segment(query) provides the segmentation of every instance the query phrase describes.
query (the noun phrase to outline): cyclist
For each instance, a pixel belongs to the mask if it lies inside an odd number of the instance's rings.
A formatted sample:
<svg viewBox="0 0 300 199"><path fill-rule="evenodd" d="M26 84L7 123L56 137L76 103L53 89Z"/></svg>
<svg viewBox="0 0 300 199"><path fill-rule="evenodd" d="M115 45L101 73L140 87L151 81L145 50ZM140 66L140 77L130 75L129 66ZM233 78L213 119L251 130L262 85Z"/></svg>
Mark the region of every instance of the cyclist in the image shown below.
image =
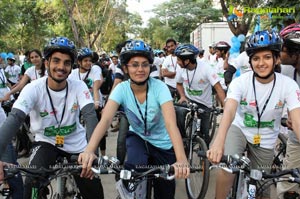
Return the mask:
<svg viewBox="0 0 300 199"><path fill-rule="evenodd" d="M26 115L30 113L31 132L35 134L35 145L32 154L30 158L29 165L38 168L42 167L47 168L55 163L56 159L60 156L69 158L72 154L77 154L83 151L87 143L86 137L90 138L92 132L97 122L93 101L87 86L81 81L66 79L71 72L77 54L74 43L65 37L57 37L51 39L44 49L45 63L47 69L48 75L32 82L24 87L19 97L13 106L11 113L0 128L0 133L1 137L0 144L0 158L7 144L12 138L26 118ZM99 179L90 180L74 176L81 193L84 198L103 198L103 189ZM26 177L25 182L25 191L24 198L30 198L32 185L37 186L43 182L33 182L30 177ZM86 127L86 131L79 121L79 114L81 110Z"/></svg>
<svg viewBox="0 0 300 199"><path fill-rule="evenodd" d="M5 95L4 100L9 100L10 96L22 90L26 84L30 82L31 81L35 80L44 76L47 75L47 74L41 51L37 49L32 49L28 54L29 60L34 66L28 68L22 78L16 86Z"/></svg>
<svg viewBox="0 0 300 199"><path fill-rule="evenodd" d="M12 87L19 82L19 77L21 70L20 66L16 65L15 62L16 61L15 58L13 54L9 54L7 58L7 62L8 64L5 69L5 75L6 73L7 80L11 86Z"/></svg>
<svg viewBox="0 0 300 199"><path fill-rule="evenodd" d="M205 59L204 55L205 51L204 49L199 49L199 55L198 55L200 60L204 61Z"/></svg>
<svg viewBox="0 0 300 199"><path fill-rule="evenodd" d="M1 104L4 100L3 101L3 96L9 91L8 84L7 80L4 74L4 70L0 67L0 126L2 125L6 118L6 114L4 110L1 105ZM9 185L12 189L16 190L12 195L12 199L17 199L22 198L23 192L23 183L21 175L18 175L18 177L13 179L8 180ZM6 149L3 155L0 159L0 160L13 164L18 164L17 161L15 150L12 144L12 142L10 142L6 148ZM3 60L0 55L0 65L3 61Z"/></svg>
<svg viewBox="0 0 300 199"><path fill-rule="evenodd" d="M300 24L295 23L288 26L281 31L280 34L283 39L283 44L282 49L280 53L280 57L281 63L287 65L292 65L290 66L282 66L282 74L286 75L295 80L300 87ZM286 154L283 165L284 165L284 169L299 168L300 166L300 159L298 153L300 149L300 144L298 139L293 131L289 130L288 134L289 136L287 142ZM277 193L279 198L287 198L282 196L286 194L290 196L300 194L299 185L295 183L283 182L279 182L277 185Z"/></svg>
<svg viewBox="0 0 300 199"><path fill-rule="evenodd" d="M217 57L217 61L214 67L215 68L218 75L219 76L221 85L224 90L227 90L227 88L225 84L224 75L225 70L227 70L228 66L229 50L231 47L227 42L223 41L220 41L214 46Z"/></svg>
<svg viewBox="0 0 300 199"><path fill-rule="evenodd" d="M171 92L173 98L175 97L176 93L176 83L175 76L176 78L176 73L180 68L177 63L177 58L175 54L175 50L177 46L177 43L175 39L171 38L166 40L166 46L168 53L168 55L164 60L162 64L161 70L161 74L164 79L164 81L167 85Z"/></svg>
<svg viewBox="0 0 300 199"><path fill-rule="evenodd" d="M199 51L196 47L190 44L184 44L178 46L175 51L175 55L177 56L177 62L183 70L177 73L176 77L177 85L177 90L180 96L178 103L186 102L190 101L198 104L200 108L206 110L212 107L212 86L214 87L218 95L221 100L222 106L225 98L225 94L220 84L220 80L215 72L205 61L202 61L196 57L198 57ZM202 134L208 146L210 142L209 131L209 126L210 112L205 113L201 114L201 127L200 131ZM184 133L184 120L185 116L183 111L177 111L177 115L179 128Z"/></svg>
<svg viewBox="0 0 300 199"><path fill-rule="evenodd" d="M91 139L84 153L80 153L79 160L83 165L83 169L82 176L91 177L85 174L89 169L95 156L94 152L99 142L109 127L115 113L120 105L124 107L126 115L130 124L130 129L126 136L127 155L127 159L125 163L125 168L130 169L137 169L143 167L148 168L148 165L155 165L174 164L176 177L186 178L189 174L188 162L185 154L181 137L178 129L176 125L176 118L172 100L170 93L166 85L159 80L149 77L150 71L150 66L153 62L154 55L150 47L141 40L134 40L127 43L123 49L120 56L121 63L125 66L125 70L128 75L130 80L121 83L113 90L103 111L103 116L100 122L97 126ZM175 190L175 180L167 181L159 179L154 181L154 194L155 198L174 198ZM147 161L151 158L151 162Z"/></svg>
<svg viewBox="0 0 300 199"><path fill-rule="evenodd" d="M89 89L92 96L94 100L94 104L98 119L99 121L101 117L101 110L103 105L102 101L102 95L100 91L100 88L103 82L101 78L102 76L101 68L97 65L92 65L93 52L90 48L84 47L80 49L79 48L77 59L79 68L73 69L69 77L70 78L84 81L87 86ZM100 146L101 154L105 156L106 144L106 140L105 138L101 141Z"/></svg>
<svg viewBox="0 0 300 199"><path fill-rule="evenodd" d="M218 163L223 153L231 155L236 154L241 155L247 149L247 155L251 162L250 167L270 171L270 168L265 166L272 164L275 143L278 136L284 104L286 104L290 112L291 118L293 122L293 126L299 140L300 137L300 110L299 87L293 80L279 73L275 72L275 66L279 60L279 55L281 48L281 39L277 33L273 31L263 30L265 31L258 31L251 35L247 43L246 51L253 71L248 72L233 80L230 85L227 94L227 98L222 119L215 139L207 153L208 159L213 163ZM216 198L226 198L234 179L234 175L220 169L217 174L216 194ZM267 190L262 197L268 198L270 193Z"/></svg>

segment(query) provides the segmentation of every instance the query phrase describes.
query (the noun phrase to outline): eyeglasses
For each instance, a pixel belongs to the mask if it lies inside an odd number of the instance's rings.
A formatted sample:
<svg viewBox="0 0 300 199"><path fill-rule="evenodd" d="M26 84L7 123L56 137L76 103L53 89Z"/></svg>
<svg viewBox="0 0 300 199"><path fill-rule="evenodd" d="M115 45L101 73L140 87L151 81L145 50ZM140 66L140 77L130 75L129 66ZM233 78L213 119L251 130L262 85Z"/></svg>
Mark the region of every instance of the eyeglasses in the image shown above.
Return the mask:
<svg viewBox="0 0 300 199"><path fill-rule="evenodd" d="M132 63L134 64L127 64L128 67L132 67L137 69L138 68L141 66L143 68L151 67L151 64L147 63L141 63L143 64L136 63Z"/></svg>

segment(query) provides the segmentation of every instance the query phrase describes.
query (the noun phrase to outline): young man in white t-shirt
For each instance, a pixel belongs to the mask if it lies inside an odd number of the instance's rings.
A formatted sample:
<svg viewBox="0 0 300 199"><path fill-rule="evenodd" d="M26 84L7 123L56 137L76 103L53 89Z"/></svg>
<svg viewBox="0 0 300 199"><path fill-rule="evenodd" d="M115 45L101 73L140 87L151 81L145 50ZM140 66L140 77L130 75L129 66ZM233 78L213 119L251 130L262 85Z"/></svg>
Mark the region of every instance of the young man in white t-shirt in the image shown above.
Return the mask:
<svg viewBox="0 0 300 199"><path fill-rule="evenodd" d="M180 68L177 63L177 58L174 53L177 46L177 41L171 38L166 41L166 47L169 55L165 58L162 64L161 73L164 80L170 90L172 97L174 97L176 90L176 79L175 81L176 72L181 69Z"/></svg>
<svg viewBox="0 0 300 199"><path fill-rule="evenodd" d="M16 65L15 62L15 58L12 56L11 56L7 58L8 65L7 66L5 69L5 72L7 79L11 86L13 86L18 83L21 70L20 66Z"/></svg>
<svg viewBox="0 0 300 199"><path fill-rule="evenodd" d="M35 136L35 145L29 162L29 166L38 168L42 167L46 168L55 164L57 157L64 157L69 158L73 154L77 154L83 151L87 144L87 138L89 139L97 123L93 100L87 87L82 81L67 79L72 69L77 54L74 43L65 37L57 37L51 39L44 49L45 63L48 73L48 77L42 77L26 85L21 92L20 96L14 104L11 113L0 128L0 157L2 156L6 146L16 133L21 125L24 121L27 114L30 114L30 130ZM99 179L90 180L74 176L81 194L85 198L104 198L102 186ZM26 177L24 198L31 198L31 194L33 183L31 177ZM86 129L79 123L79 117L80 111L85 121Z"/></svg>
<svg viewBox="0 0 300 199"><path fill-rule="evenodd" d="M194 46L190 44L183 44L185 45L180 45L176 48L175 53L177 57L177 62L182 69L176 76L177 86L177 90L180 95L179 103L190 101L198 104L199 107L206 110L212 107L212 87L214 87L223 107L225 97L225 93L221 86L219 78L216 73L206 62L202 61L198 58L199 50ZM200 131L203 136L208 146L210 142L209 131L209 124L210 112L206 112L201 114L201 124ZM183 131L184 129L184 121L181 121L185 118L182 111L178 111L178 120L180 120L179 125L180 130Z"/></svg>

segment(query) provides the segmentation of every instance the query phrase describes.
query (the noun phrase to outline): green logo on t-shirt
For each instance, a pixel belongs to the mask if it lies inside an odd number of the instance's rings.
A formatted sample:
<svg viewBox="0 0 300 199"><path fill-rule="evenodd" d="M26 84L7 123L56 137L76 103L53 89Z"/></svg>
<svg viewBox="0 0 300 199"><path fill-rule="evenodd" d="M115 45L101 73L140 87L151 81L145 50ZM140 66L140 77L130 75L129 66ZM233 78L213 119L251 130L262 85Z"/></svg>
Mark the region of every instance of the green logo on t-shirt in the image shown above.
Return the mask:
<svg viewBox="0 0 300 199"><path fill-rule="evenodd" d="M47 116L49 113L46 111L42 112L40 112L40 116L43 117Z"/></svg>
<svg viewBox="0 0 300 199"><path fill-rule="evenodd" d="M258 122L254 120L254 116L248 113L245 113L244 121L244 125L247 127L258 127ZM260 126L260 128L265 128L267 127L274 128L274 124L275 120L271 120L273 121L261 121Z"/></svg>

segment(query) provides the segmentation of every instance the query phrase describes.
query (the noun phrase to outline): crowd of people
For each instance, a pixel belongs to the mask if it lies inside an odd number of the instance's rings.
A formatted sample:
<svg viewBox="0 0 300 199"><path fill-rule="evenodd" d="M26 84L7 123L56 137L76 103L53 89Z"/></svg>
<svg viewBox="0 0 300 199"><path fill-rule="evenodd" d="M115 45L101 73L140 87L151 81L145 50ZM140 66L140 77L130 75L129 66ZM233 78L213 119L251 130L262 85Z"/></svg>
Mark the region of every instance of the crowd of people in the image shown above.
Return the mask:
<svg viewBox="0 0 300 199"><path fill-rule="evenodd" d="M219 163L223 154L242 154L246 149L252 168L268 170L265 166L271 164L274 154L274 147L280 128L280 121L284 114L288 115L289 134L284 168L295 168L300 167L298 155L300 135L300 24L293 24L286 27L279 33L273 30L256 31L245 42L245 48L237 58L230 60L230 44L223 40L209 46L209 55L205 57L205 51L190 44L180 44L173 38L166 40L165 50L154 50L144 41L131 39L119 44L116 48L116 52L109 56L104 52L99 55L86 47L77 49L72 41L65 37L57 37L50 39L42 52L36 49L28 51L28 65L22 67L27 69L22 73L22 68L16 65L14 57L7 57L7 66L0 70L0 103L16 98L8 117L0 106L0 123L0 180L3 180L3 164L17 164L17 158L12 143L13 138L29 114L30 118L30 129L34 136L34 142L30 152L29 166L49 168L59 156L69 158L73 154L79 155L78 161L82 166L82 174L74 178L84 198L105 198L100 178L94 178L91 169L92 161L100 154L105 156L107 132L117 112L122 112L119 116L119 126L117 156L124 168L135 169L142 166L170 164L174 166L176 178L189 178L190 166L186 156L182 140L185 131L184 120L186 112L180 109L175 109L173 103L194 102L204 109L212 108L212 96L215 91L219 103L224 109L216 137L211 141L209 135L209 112L201 115L201 136L209 147L207 158L214 164ZM175 180L167 181L158 179L154 181L154 198L175 198ZM226 198L235 176L219 170L217 174L216 191L216 198ZM13 198L30 198L32 186L38 186L28 175L24 183L24 190L20 189L23 183L21 176L8 182L18 190ZM278 197L283 198L287 191L299 192L299 186L282 181L277 187ZM244 69L241 76L233 78L234 74L240 68ZM265 191L263 196L270 199L270 191ZM124 186L128 186L127 181L123 181ZM0 64L4 60L0 55Z"/></svg>

